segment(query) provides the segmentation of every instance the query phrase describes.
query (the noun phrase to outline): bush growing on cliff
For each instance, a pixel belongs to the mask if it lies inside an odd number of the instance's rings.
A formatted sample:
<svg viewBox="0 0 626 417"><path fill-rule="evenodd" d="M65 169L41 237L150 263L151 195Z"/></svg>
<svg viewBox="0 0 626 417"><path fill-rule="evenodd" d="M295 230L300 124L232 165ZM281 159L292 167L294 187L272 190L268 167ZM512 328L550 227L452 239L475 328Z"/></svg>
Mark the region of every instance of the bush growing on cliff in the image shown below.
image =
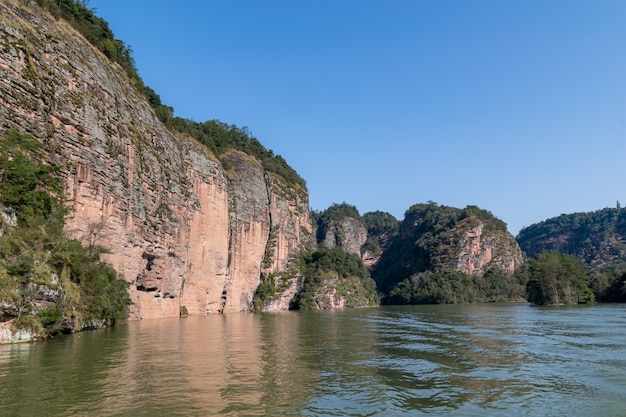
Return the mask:
<svg viewBox="0 0 626 417"><path fill-rule="evenodd" d="M63 228L67 211L63 204L61 181L58 168L46 165L40 152L41 144L28 135L11 130L0 141L0 210L15 213L15 225L10 221L2 220L2 233L0 240L0 314L2 320L16 319L14 325L26 328L44 337L51 333L64 330L80 330L81 326L106 325L127 317L130 300L127 290L127 283L119 278L111 266L99 260L102 249L95 246L85 247L77 240L69 238Z"/></svg>
<svg viewBox="0 0 626 417"><path fill-rule="evenodd" d="M115 37L107 22L103 19L97 16L84 0L35 0L39 5L50 12L56 18L61 18L67 21L77 30L93 45L111 60L118 63L126 72L140 93L144 95L157 116L167 128L190 136L209 148L218 157L227 149L233 148L244 152L259 159L266 170L279 175L291 183L306 189L306 183L288 163L279 155L274 155L272 151L263 147L259 141L251 135L247 128L239 128L234 125L228 125L216 120L211 120L201 123L192 120L179 117L173 117L174 109L162 103L159 95L151 88L145 85L138 73L130 46Z"/></svg>
<svg viewBox="0 0 626 417"><path fill-rule="evenodd" d="M371 278L370 274L359 256L346 252L340 248L336 247L331 249L323 248L315 252L301 253L304 279L303 286L301 290L292 301L290 308L298 310L318 309L325 284L331 282L338 295L346 298L346 307L370 306L379 304L375 283Z"/></svg>
<svg viewBox="0 0 626 417"><path fill-rule="evenodd" d="M28 136L11 129L0 143L0 203L5 207L10 207L18 213L18 220L23 224L35 216L41 216L46 219L50 217L55 210L64 211L57 195L62 191L61 181L58 175L58 168L49 166L43 163L42 145Z"/></svg>

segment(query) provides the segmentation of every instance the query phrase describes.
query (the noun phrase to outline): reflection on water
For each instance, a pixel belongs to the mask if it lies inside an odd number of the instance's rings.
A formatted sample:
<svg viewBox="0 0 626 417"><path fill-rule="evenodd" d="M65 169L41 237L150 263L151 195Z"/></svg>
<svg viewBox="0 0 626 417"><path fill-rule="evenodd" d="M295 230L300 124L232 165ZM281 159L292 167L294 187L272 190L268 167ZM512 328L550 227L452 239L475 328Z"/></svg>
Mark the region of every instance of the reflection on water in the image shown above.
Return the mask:
<svg viewBox="0 0 626 417"><path fill-rule="evenodd" d="M513 305L423 306L365 309L337 312L314 312L267 314L237 314L139 321L115 328L60 337L45 343L0 346L0 415L5 416L204 416L215 415L238 416L388 416L428 414L498 416L518 415L623 416L626 411L626 309L623 305L552 309Z"/></svg>

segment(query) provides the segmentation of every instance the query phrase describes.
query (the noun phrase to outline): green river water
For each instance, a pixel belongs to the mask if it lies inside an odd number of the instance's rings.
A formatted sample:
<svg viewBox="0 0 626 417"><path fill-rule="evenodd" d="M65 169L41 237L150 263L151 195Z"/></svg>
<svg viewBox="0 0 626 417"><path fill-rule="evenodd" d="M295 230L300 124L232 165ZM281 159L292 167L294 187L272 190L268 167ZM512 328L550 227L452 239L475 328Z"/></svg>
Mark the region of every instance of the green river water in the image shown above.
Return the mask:
<svg viewBox="0 0 626 417"><path fill-rule="evenodd" d="M605 305L565 308L541 308L520 304L388 307L330 312L249 313L135 321L114 328L62 336L43 343L0 346L0 416L439 416L626 416L626 305Z"/></svg>

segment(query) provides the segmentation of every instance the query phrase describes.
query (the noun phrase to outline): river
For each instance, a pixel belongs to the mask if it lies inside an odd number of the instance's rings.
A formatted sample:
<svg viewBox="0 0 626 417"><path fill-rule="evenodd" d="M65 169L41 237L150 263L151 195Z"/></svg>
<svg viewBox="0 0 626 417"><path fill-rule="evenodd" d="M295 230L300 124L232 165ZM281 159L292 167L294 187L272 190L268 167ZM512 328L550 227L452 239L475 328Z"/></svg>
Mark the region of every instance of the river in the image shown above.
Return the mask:
<svg viewBox="0 0 626 417"><path fill-rule="evenodd" d="M534 307L524 304L492 304L488 305L408 306L334 311L257 314L249 313L135 321L113 328L62 336L43 343L0 346L0 416L408 416L431 415L475 416L626 416L626 305L555 308Z"/></svg>

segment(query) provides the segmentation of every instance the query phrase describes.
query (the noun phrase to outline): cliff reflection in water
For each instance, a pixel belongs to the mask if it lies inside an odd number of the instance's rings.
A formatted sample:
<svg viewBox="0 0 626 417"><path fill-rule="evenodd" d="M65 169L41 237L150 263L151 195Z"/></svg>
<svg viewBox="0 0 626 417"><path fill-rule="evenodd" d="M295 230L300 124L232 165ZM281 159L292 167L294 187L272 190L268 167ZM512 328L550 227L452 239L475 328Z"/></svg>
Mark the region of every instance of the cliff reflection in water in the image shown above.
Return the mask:
<svg viewBox="0 0 626 417"><path fill-rule="evenodd" d="M308 373L294 372L293 364L298 362L300 316L296 314L271 314L265 315L243 314L229 314L220 316L190 317L180 320L147 320L128 324L132 335L128 340L126 365L112 370L107 385L117 386L114 396L118 411L134 415L172 415L167 413L190 415L270 415L288 410L299 411L308 386L315 381L315 371Z"/></svg>
<svg viewBox="0 0 626 417"><path fill-rule="evenodd" d="M623 393L626 389L626 310L619 305L578 308L540 308L512 305L416 306L330 311L259 314L245 313L139 321L115 328L64 336L38 345L0 345L0 416L188 416L193 415L268 416L283 415L316 416L410 415L439 414L466 416L602 415L621 416L626 407Z"/></svg>

